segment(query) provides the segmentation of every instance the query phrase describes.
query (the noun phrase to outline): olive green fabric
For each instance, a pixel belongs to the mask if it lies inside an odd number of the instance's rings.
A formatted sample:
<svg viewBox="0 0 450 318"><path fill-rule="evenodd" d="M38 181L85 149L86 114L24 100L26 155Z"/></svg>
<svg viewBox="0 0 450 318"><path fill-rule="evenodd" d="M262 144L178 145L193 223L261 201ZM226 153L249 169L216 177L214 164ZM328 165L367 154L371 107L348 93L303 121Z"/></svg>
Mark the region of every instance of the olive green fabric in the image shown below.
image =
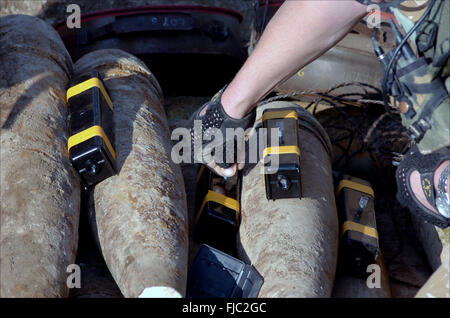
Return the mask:
<svg viewBox="0 0 450 318"><path fill-rule="evenodd" d="M450 100L448 94L450 91L450 64L448 58L448 53L450 49L450 23L448 18L450 15L450 1L443 1L437 0L429 16L419 28L416 32L415 42L410 41L410 44L416 51L419 47L420 38L418 35L422 33L428 34L434 23L437 27L436 38L433 45L429 48L420 53L425 57L426 64L405 75L399 77L400 84L414 88L404 95L412 102L414 110L416 114L411 119L402 114L402 121L403 125L411 130L418 124L419 120L423 115L424 110L429 107L434 107L429 104L438 104L427 121L430 126L417 144L419 151L423 154L427 154L446 146L450 145L450 134L449 130L450 112ZM405 32L409 32L410 24L402 23L402 19L398 19L400 25L404 28ZM401 14L396 10L396 15Z"/></svg>

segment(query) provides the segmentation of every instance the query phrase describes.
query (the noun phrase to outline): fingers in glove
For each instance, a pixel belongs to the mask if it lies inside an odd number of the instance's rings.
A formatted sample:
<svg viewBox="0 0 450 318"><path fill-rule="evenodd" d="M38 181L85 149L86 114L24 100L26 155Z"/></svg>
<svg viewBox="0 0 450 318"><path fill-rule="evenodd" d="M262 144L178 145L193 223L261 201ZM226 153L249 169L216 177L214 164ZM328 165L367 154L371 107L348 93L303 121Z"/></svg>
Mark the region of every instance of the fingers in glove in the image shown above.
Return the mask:
<svg viewBox="0 0 450 318"><path fill-rule="evenodd" d="M236 173L237 169L237 164L233 164L231 167L226 169L224 168L219 167L214 161L212 161L207 164L207 166L208 168L218 175L222 176L231 177Z"/></svg>

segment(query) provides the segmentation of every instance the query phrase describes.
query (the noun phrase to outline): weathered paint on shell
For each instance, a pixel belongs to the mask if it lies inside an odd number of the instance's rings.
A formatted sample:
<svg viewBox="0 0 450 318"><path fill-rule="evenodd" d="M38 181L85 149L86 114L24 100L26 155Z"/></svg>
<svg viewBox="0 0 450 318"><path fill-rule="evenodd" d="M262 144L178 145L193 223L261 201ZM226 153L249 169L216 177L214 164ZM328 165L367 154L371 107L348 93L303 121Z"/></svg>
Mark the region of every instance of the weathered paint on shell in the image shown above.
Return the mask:
<svg viewBox="0 0 450 318"><path fill-rule="evenodd" d="M336 270L338 239L338 225L331 170L330 155L316 136L301 127L299 142L302 155L301 166L303 193L303 199L283 199L269 202L266 198L263 176L260 172L261 163L252 169L246 168L243 179L241 206L242 218L238 238L238 246L240 257L254 265L264 278L264 283L258 297L330 297ZM291 103L283 102L273 102L258 108L257 118L260 118L263 108L296 106Z"/></svg>
<svg viewBox="0 0 450 318"><path fill-rule="evenodd" d="M380 267L367 273L367 278L365 279L353 277L343 273L337 273L333 291L333 298L389 298L392 296L388 272L380 253L376 263ZM375 286L369 286L368 281L371 283L376 284L378 279L379 287Z"/></svg>
<svg viewBox="0 0 450 318"><path fill-rule="evenodd" d="M187 270L188 238L186 196L180 167L171 161L170 154L172 146L160 88L155 78L143 63L134 56L119 50L99 50L86 55L75 64L76 75L88 73L94 68L98 70L103 78L114 105L115 134L118 174L96 185L94 192L95 218L100 245L106 262L118 286L126 297L138 297L146 287L165 286L176 289L181 295L185 294Z"/></svg>
<svg viewBox="0 0 450 318"><path fill-rule="evenodd" d="M0 17L0 60L1 158L0 173L1 177L0 250L0 297L66 297L69 291L66 282L67 276L67 266L75 262L78 236L78 227L80 203L80 189L78 180L70 166L66 149L67 139L66 127L67 107L65 100L65 91L72 69L72 62L58 35L51 26L32 16L17 15Z"/></svg>

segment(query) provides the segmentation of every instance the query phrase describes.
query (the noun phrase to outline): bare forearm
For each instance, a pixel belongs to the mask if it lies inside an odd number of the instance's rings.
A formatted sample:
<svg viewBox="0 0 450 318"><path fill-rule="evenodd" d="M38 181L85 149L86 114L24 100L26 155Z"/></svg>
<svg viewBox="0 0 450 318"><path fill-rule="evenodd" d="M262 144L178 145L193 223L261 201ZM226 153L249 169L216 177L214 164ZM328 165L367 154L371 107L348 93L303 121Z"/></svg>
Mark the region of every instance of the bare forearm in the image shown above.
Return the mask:
<svg viewBox="0 0 450 318"><path fill-rule="evenodd" d="M241 69L222 95L222 104L229 115L236 118L241 118L278 84L291 76L300 69L321 55L341 40L366 13L366 7L352 0L330 1L301 1L289 0L284 3L269 23L256 47Z"/></svg>

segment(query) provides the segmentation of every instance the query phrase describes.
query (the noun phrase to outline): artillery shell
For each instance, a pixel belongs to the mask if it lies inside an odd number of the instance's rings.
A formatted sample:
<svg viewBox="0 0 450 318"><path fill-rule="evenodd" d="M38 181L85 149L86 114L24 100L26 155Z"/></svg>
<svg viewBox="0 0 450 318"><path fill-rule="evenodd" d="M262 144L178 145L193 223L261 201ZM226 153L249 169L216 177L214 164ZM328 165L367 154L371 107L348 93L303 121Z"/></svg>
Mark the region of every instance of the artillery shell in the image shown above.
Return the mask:
<svg viewBox="0 0 450 318"><path fill-rule="evenodd" d="M0 70L1 145L0 186L1 191L0 252L0 297L66 297L69 291L66 282L68 277L67 266L75 262L78 237L78 227L80 203L80 188L78 180L69 163L67 151L67 131L66 127L67 107L65 100L66 87L72 70L72 61L56 31L49 25L36 17L23 15L12 15L0 17Z"/></svg>
<svg viewBox="0 0 450 318"><path fill-rule="evenodd" d="M97 228L100 246L107 265L124 296L129 297L139 297L145 289L153 287L168 287L166 288L153 288L151 293L143 293L154 295L157 290L163 291L162 298L168 293L163 290L175 289L180 295L185 295L187 273L188 239L186 198L183 179L179 166L171 162L170 155L172 146L165 112L163 106L161 89L154 76L140 60L124 51L111 49L92 52L81 58L75 65L75 76L89 73L93 69L99 71L109 92L114 108L115 140L116 163L118 174L103 181L95 186L94 195L95 213L90 213Z"/></svg>
<svg viewBox="0 0 450 318"><path fill-rule="evenodd" d="M244 172L241 202L241 223L238 238L238 247L240 258L252 264L265 279L259 297L331 297L336 268L338 243L338 224L330 159L330 143L328 137L318 122L306 111L299 108L299 141L301 156L301 177L303 189L303 199L283 199L268 201L265 194L264 177L260 172L261 162L254 166L248 166ZM263 109L279 107L295 107L295 104L284 102L274 102L264 105L257 110L257 125Z"/></svg>

